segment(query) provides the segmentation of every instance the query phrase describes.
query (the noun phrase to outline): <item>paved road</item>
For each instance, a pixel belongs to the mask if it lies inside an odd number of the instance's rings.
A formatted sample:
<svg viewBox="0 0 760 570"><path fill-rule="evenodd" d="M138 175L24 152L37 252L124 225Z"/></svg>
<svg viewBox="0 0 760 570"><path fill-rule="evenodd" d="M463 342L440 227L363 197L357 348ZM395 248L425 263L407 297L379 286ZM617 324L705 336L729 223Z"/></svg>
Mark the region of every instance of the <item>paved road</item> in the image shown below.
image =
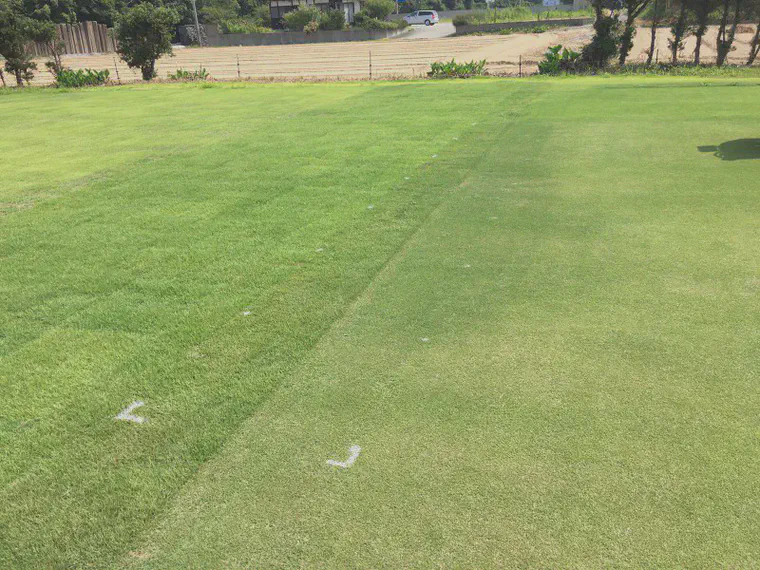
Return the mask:
<svg viewBox="0 0 760 570"><path fill-rule="evenodd" d="M410 27L410 31L405 34L398 39L433 39L446 37L454 34L456 30L452 23L440 23L432 26L416 25Z"/></svg>

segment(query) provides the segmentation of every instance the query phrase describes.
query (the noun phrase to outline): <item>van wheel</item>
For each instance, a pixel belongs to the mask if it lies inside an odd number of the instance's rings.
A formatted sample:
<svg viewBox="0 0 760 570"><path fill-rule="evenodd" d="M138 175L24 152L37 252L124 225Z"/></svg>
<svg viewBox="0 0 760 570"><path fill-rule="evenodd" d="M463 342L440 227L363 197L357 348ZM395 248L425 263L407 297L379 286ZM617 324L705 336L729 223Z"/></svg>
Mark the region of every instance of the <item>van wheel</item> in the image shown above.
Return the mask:
<svg viewBox="0 0 760 570"><path fill-rule="evenodd" d="M430 20L425 20L425 24L426 26L430 26L431 24Z"/></svg>

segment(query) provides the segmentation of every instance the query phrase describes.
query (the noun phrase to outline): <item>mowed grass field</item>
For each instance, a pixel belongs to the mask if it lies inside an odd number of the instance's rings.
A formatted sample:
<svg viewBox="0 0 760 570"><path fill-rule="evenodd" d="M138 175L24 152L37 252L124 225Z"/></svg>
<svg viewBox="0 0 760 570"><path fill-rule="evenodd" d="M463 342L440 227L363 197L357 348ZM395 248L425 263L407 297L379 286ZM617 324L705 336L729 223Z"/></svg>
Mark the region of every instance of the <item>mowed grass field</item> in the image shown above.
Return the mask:
<svg viewBox="0 0 760 570"><path fill-rule="evenodd" d="M91 90L0 92L0 396L0 568L756 568L760 566L760 103L759 80L587 79L264 85L158 85ZM113 416L138 399L144 424L115 421ZM355 444L362 450L350 469L328 466L327 459L344 461ZM724 144L717 154L697 147Z"/></svg>

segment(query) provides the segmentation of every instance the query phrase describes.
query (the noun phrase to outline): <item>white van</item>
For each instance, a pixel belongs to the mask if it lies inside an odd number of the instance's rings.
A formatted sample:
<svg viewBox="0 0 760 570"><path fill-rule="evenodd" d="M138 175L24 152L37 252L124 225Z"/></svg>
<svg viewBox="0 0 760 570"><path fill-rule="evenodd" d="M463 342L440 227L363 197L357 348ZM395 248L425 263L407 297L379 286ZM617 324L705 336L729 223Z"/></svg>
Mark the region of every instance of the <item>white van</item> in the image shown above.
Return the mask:
<svg viewBox="0 0 760 570"><path fill-rule="evenodd" d="M404 20L411 25L423 25L430 26L439 23L439 17L436 11L430 10L419 10L421 11L416 11L404 16Z"/></svg>

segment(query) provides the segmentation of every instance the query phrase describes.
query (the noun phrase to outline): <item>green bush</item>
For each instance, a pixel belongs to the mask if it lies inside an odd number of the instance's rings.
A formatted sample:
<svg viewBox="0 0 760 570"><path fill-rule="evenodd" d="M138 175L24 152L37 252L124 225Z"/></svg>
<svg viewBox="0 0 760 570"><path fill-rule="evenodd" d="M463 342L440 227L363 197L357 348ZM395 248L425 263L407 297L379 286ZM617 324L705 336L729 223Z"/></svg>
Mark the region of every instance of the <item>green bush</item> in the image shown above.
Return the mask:
<svg viewBox="0 0 760 570"><path fill-rule="evenodd" d="M562 45L550 46L544 56L544 60L538 64L540 74L551 75L556 75L562 73L575 71L580 63L581 54L563 47Z"/></svg>
<svg viewBox="0 0 760 570"><path fill-rule="evenodd" d="M299 8L284 15L283 19L288 30L295 31L303 31L308 24L313 21L319 23L321 18L321 11L317 8L313 6L299 5Z"/></svg>
<svg viewBox="0 0 760 570"><path fill-rule="evenodd" d="M367 13L362 10L355 14L353 26L356 27L368 30L380 30L395 29L396 27L395 22L389 22L370 17Z"/></svg>
<svg viewBox="0 0 760 570"><path fill-rule="evenodd" d="M204 81L208 79L209 75L205 68L201 68L191 71L180 68L173 74L170 73L166 75L170 80L185 81Z"/></svg>
<svg viewBox="0 0 760 570"><path fill-rule="evenodd" d="M463 78L482 75L485 75L486 60L466 62L467 63L458 63L453 59L449 62L435 62L431 64L431 70L427 75L432 78L451 78L456 77Z"/></svg>
<svg viewBox="0 0 760 570"><path fill-rule="evenodd" d="M304 27L303 31L308 34L316 33L319 29L319 23L315 20L310 20Z"/></svg>
<svg viewBox="0 0 760 570"><path fill-rule="evenodd" d="M474 18L472 14L461 14L453 17L452 22L455 26L461 26L470 25L474 23Z"/></svg>
<svg viewBox="0 0 760 570"><path fill-rule="evenodd" d="M598 69L606 67L610 60L617 55L619 46L621 41L622 25L619 19L615 16L603 16L595 21L594 26L595 33L590 43L585 45L582 50L582 58L585 63L593 68Z"/></svg>
<svg viewBox="0 0 760 570"><path fill-rule="evenodd" d="M96 70L86 69L82 70L60 69L56 75L56 86L70 88L79 88L87 86L96 86L106 84L109 80L109 70Z"/></svg>
<svg viewBox="0 0 760 570"><path fill-rule="evenodd" d="M343 30L346 26L346 21L344 12L341 10L329 10L322 13L319 23L319 29L324 30Z"/></svg>
<svg viewBox="0 0 760 570"><path fill-rule="evenodd" d="M248 17L243 18L239 18L224 20L219 24L220 32L224 34L245 33L264 33L273 31L258 18Z"/></svg>
<svg viewBox="0 0 760 570"><path fill-rule="evenodd" d="M395 2L392 0L366 0L363 5L362 10L371 18L380 20L384 20L395 10Z"/></svg>

